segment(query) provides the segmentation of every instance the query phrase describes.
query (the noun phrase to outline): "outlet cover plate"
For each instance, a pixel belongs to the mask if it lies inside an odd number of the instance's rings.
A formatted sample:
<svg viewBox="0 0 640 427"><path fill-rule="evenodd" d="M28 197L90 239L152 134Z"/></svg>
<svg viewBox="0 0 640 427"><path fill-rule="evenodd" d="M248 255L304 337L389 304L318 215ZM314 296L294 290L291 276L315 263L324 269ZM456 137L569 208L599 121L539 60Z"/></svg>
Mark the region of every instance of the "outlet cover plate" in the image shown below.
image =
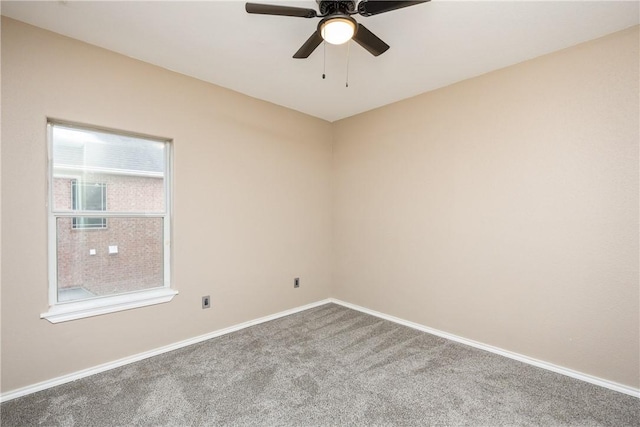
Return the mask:
<svg viewBox="0 0 640 427"><path fill-rule="evenodd" d="M211 306L211 301L210 296L203 296L202 299L202 309L210 308Z"/></svg>

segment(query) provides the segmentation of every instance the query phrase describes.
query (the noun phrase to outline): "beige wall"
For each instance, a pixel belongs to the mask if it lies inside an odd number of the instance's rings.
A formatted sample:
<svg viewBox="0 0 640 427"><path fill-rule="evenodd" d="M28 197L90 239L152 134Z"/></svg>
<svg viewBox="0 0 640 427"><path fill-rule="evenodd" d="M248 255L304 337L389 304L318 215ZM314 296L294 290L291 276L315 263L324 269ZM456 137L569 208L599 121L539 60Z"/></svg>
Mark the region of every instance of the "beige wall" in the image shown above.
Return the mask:
<svg viewBox="0 0 640 427"><path fill-rule="evenodd" d="M639 387L638 190L638 28L505 69L332 124L4 18L2 24L2 386L5 392L331 296L422 324L635 387ZM173 285L181 292L171 303L53 325L38 316L47 309L46 149L45 130L46 116L175 139L175 192ZM214 308L200 310L200 296L211 294ZM302 277L301 289L291 289L294 276Z"/></svg>
<svg viewBox="0 0 640 427"><path fill-rule="evenodd" d="M638 27L334 123L334 207L333 296L378 311L637 388L640 384L638 175L639 151L639 36Z"/></svg>
<svg viewBox="0 0 640 427"><path fill-rule="evenodd" d="M331 127L329 123L4 18L2 22L2 267L2 391L5 392L250 320L327 298L330 284L330 209ZM175 180L173 284L180 293L171 303L53 325L38 316L47 310L47 157L45 127L47 116L174 139ZM213 307L205 311L200 308L202 295L211 295ZM301 276L301 288L293 290L293 278Z"/></svg>

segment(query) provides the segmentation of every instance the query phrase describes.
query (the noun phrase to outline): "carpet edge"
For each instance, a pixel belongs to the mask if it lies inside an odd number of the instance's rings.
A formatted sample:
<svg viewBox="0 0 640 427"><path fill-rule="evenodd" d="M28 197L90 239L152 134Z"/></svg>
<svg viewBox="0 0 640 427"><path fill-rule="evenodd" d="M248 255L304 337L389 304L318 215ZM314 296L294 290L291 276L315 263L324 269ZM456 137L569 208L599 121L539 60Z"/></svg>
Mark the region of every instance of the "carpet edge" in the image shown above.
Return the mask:
<svg viewBox="0 0 640 427"><path fill-rule="evenodd" d="M301 306L279 312L274 314L251 320L225 328L154 349L78 371L0 394L0 403L2 403L24 396L93 375L123 366L171 351L195 344L253 326L323 305L331 303L330 299L325 299Z"/></svg>
<svg viewBox="0 0 640 427"><path fill-rule="evenodd" d="M334 298L329 298L328 302L333 303L411 328L459 343L512 359L589 383L631 396L640 399L640 389L635 388L622 384L587 374L537 359L531 357L462 337L446 332L393 316L363 307Z"/></svg>

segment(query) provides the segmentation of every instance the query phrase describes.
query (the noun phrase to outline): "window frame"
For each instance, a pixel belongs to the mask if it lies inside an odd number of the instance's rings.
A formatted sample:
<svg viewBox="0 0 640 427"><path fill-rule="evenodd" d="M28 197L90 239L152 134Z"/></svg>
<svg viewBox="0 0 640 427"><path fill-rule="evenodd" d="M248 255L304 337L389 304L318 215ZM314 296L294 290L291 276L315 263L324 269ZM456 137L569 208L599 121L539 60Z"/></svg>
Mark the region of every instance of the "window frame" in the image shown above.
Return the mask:
<svg viewBox="0 0 640 427"><path fill-rule="evenodd" d="M107 128L48 118L46 123L47 129L48 174L47 178L48 188L48 204L47 208L48 224L48 265L49 275L48 292L49 306L48 311L41 314L41 318L56 323L157 304L170 302L179 291L171 288L172 230L171 232L172 218L173 162L173 143L171 139ZM56 209L54 202L53 130L54 126L61 126L96 132L109 133L165 143L164 158L164 211L159 213L137 212L118 212ZM127 217L150 218L163 218L163 284L159 287L93 298L62 302L58 301L57 218L76 217L86 217L109 218Z"/></svg>

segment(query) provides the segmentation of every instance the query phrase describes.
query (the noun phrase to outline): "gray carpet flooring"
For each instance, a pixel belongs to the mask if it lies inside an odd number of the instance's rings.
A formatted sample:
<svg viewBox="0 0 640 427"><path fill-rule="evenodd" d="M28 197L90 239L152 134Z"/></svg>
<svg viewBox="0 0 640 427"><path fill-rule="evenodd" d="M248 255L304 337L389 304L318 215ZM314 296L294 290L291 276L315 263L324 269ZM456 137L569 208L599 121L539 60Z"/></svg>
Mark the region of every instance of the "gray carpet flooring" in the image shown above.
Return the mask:
<svg viewBox="0 0 640 427"><path fill-rule="evenodd" d="M640 426L640 399L625 395L421 332L333 304L328 304L299 313L4 403L0 406L2 426L128 426L132 425L219 426L365 426L460 425L489 426L511 425Z"/></svg>

